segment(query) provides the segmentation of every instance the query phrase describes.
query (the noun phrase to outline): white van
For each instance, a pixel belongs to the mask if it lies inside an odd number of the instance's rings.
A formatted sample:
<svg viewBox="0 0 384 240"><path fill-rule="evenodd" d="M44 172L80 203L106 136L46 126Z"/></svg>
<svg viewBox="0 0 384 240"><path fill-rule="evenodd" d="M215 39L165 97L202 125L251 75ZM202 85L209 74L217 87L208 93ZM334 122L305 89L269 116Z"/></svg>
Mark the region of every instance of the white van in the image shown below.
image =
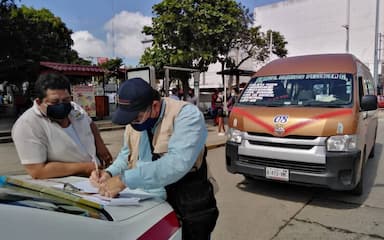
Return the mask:
<svg viewBox="0 0 384 240"><path fill-rule="evenodd" d="M273 61L262 68L253 76L242 93L229 118L229 136L226 146L226 165L229 172L242 174L247 177L267 179L292 183L323 186L336 190L352 190L357 194L361 194L363 190L363 179L364 167L368 157L373 157L378 122L377 117L377 105L376 88L368 68L351 54L326 54L322 55L312 55L284 58Z"/></svg>

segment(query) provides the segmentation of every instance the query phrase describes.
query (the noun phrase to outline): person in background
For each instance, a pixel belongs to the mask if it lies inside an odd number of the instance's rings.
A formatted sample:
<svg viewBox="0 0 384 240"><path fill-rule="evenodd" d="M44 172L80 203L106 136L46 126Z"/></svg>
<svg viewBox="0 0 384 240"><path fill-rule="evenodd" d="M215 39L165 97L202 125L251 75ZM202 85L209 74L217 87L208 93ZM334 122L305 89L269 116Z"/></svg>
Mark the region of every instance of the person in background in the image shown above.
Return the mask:
<svg viewBox="0 0 384 240"><path fill-rule="evenodd" d="M194 89L191 89L191 87L188 91L188 95L186 101L194 105L198 104L197 103L197 99L194 93Z"/></svg>
<svg viewBox="0 0 384 240"><path fill-rule="evenodd" d="M225 117L224 108L224 96L223 92L219 92L215 102L215 104L217 112L218 131L218 133L219 136L224 136L225 134L224 117Z"/></svg>
<svg viewBox="0 0 384 240"><path fill-rule="evenodd" d="M212 117L214 121L214 126L218 125L217 116L216 101L219 92L218 89L215 89L215 90L211 96L211 111Z"/></svg>
<svg viewBox="0 0 384 240"><path fill-rule="evenodd" d="M178 95L178 89L176 88L172 88L170 96L169 96L171 99L180 100L179 96Z"/></svg>
<svg viewBox="0 0 384 240"><path fill-rule="evenodd" d="M96 126L84 110L78 105L71 101L70 88L69 80L65 76L58 73L46 73L39 76L35 84L35 92L37 97L34 101L33 106L23 113L17 120L12 129L12 137L20 160L29 175L36 179L41 179L74 175L89 176L96 166L100 167L109 165L113 159L103 141Z"/></svg>
<svg viewBox="0 0 384 240"><path fill-rule="evenodd" d="M234 88L233 88L231 92L230 97L227 104L228 114L229 115L232 110L232 109L234 105L238 100L239 94L240 93L238 88L236 87Z"/></svg>
<svg viewBox="0 0 384 240"><path fill-rule="evenodd" d="M208 239L215 226L218 215L218 211L212 185L208 179L206 157L206 149L205 145L207 134L204 117L197 107L184 101L178 101L168 98L161 98L158 92L152 88L147 82L140 78L134 78L126 80L119 88L119 106L112 120L116 124L127 125L126 130L127 135L124 147L128 158L118 158L106 170L99 173L93 171L89 181L99 188L99 193L104 196L111 197L117 196L119 192L128 187L132 189L153 189L165 187L168 201L177 214L182 226L183 240Z"/></svg>

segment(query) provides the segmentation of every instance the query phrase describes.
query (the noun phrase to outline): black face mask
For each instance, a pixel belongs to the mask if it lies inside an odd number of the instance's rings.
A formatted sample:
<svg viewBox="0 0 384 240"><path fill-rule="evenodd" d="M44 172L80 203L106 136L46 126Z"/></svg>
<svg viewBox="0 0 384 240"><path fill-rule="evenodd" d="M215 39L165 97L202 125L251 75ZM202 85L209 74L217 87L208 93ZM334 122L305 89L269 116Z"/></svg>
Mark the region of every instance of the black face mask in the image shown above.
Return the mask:
<svg viewBox="0 0 384 240"><path fill-rule="evenodd" d="M72 109L72 107L71 103L60 103L58 104L52 105L48 105L47 108L47 115L49 118L62 120L68 116Z"/></svg>
<svg viewBox="0 0 384 240"><path fill-rule="evenodd" d="M132 128L136 130L137 131L142 131L153 128L153 127L156 123L158 119L159 118L148 118L147 120L140 124L131 124Z"/></svg>

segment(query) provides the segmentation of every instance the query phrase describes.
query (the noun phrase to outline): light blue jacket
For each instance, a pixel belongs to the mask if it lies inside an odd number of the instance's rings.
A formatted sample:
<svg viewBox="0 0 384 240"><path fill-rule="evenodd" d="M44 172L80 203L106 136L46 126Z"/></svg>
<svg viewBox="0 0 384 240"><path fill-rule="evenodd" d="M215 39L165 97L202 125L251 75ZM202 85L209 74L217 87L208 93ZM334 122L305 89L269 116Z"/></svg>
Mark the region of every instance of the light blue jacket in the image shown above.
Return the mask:
<svg viewBox="0 0 384 240"><path fill-rule="evenodd" d="M106 169L114 176L121 174L125 185L132 189L141 188L149 192L153 191L158 193L165 192L163 188L168 185L177 181L185 175L193 166L198 156L205 144L207 136L207 131L203 115L197 107L191 104L186 104L181 110L175 120L173 133L169 140L168 152L156 161L152 161L152 155L150 146L148 136L146 131L141 132L139 147L139 157L135 168L129 169L127 161L130 151L125 138L124 144L114 163ZM158 121L155 126L154 131L158 124L163 119L165 106L165 101L162 101L161 113Z"/></svg>

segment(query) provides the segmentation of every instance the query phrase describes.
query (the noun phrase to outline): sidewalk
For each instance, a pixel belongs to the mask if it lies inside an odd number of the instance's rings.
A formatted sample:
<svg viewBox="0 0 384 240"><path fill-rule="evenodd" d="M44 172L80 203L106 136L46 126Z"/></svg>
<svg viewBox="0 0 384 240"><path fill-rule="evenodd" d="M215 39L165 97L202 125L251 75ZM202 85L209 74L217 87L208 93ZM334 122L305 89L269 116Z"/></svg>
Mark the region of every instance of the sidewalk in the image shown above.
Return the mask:
<svg viewBox="0 0 384 240"><path fill-rule="evenodd" d="M0 158L1 162L0 169L0 175L9 175L26 174L18 158L16 150L14 145L11 141L6 143L0 143ZM121 126L112 124L110 120L102 120L100 121L95 121L101 131L101 135L106 145L111 152L111 154L115 157L119 151L121 147L122 143L122 138L124 131L124 126ZM224 146L226 141L226 136L217 136L217 127L212 125L212 120L206 120L206 124L208 131L208 135L206 143L208 150L223 146ZM6 130L10 132L10 129Z"/></svg>
<svg viewBox="0 0 384 240"><path fill-rule="evenodd" d="M208 150L211 149L219 147L224 146L226 141L226 136L218 136L217 131L217 126L213 126L213 120L211 119L206 119L205 121L208 132L207 141L206 143ZM99 120L94 122L97 126L100 132L118 130L125 129L125 126L113 124L110 120ZM227 130L227 126L225 126L226 128Z"/></svg>

